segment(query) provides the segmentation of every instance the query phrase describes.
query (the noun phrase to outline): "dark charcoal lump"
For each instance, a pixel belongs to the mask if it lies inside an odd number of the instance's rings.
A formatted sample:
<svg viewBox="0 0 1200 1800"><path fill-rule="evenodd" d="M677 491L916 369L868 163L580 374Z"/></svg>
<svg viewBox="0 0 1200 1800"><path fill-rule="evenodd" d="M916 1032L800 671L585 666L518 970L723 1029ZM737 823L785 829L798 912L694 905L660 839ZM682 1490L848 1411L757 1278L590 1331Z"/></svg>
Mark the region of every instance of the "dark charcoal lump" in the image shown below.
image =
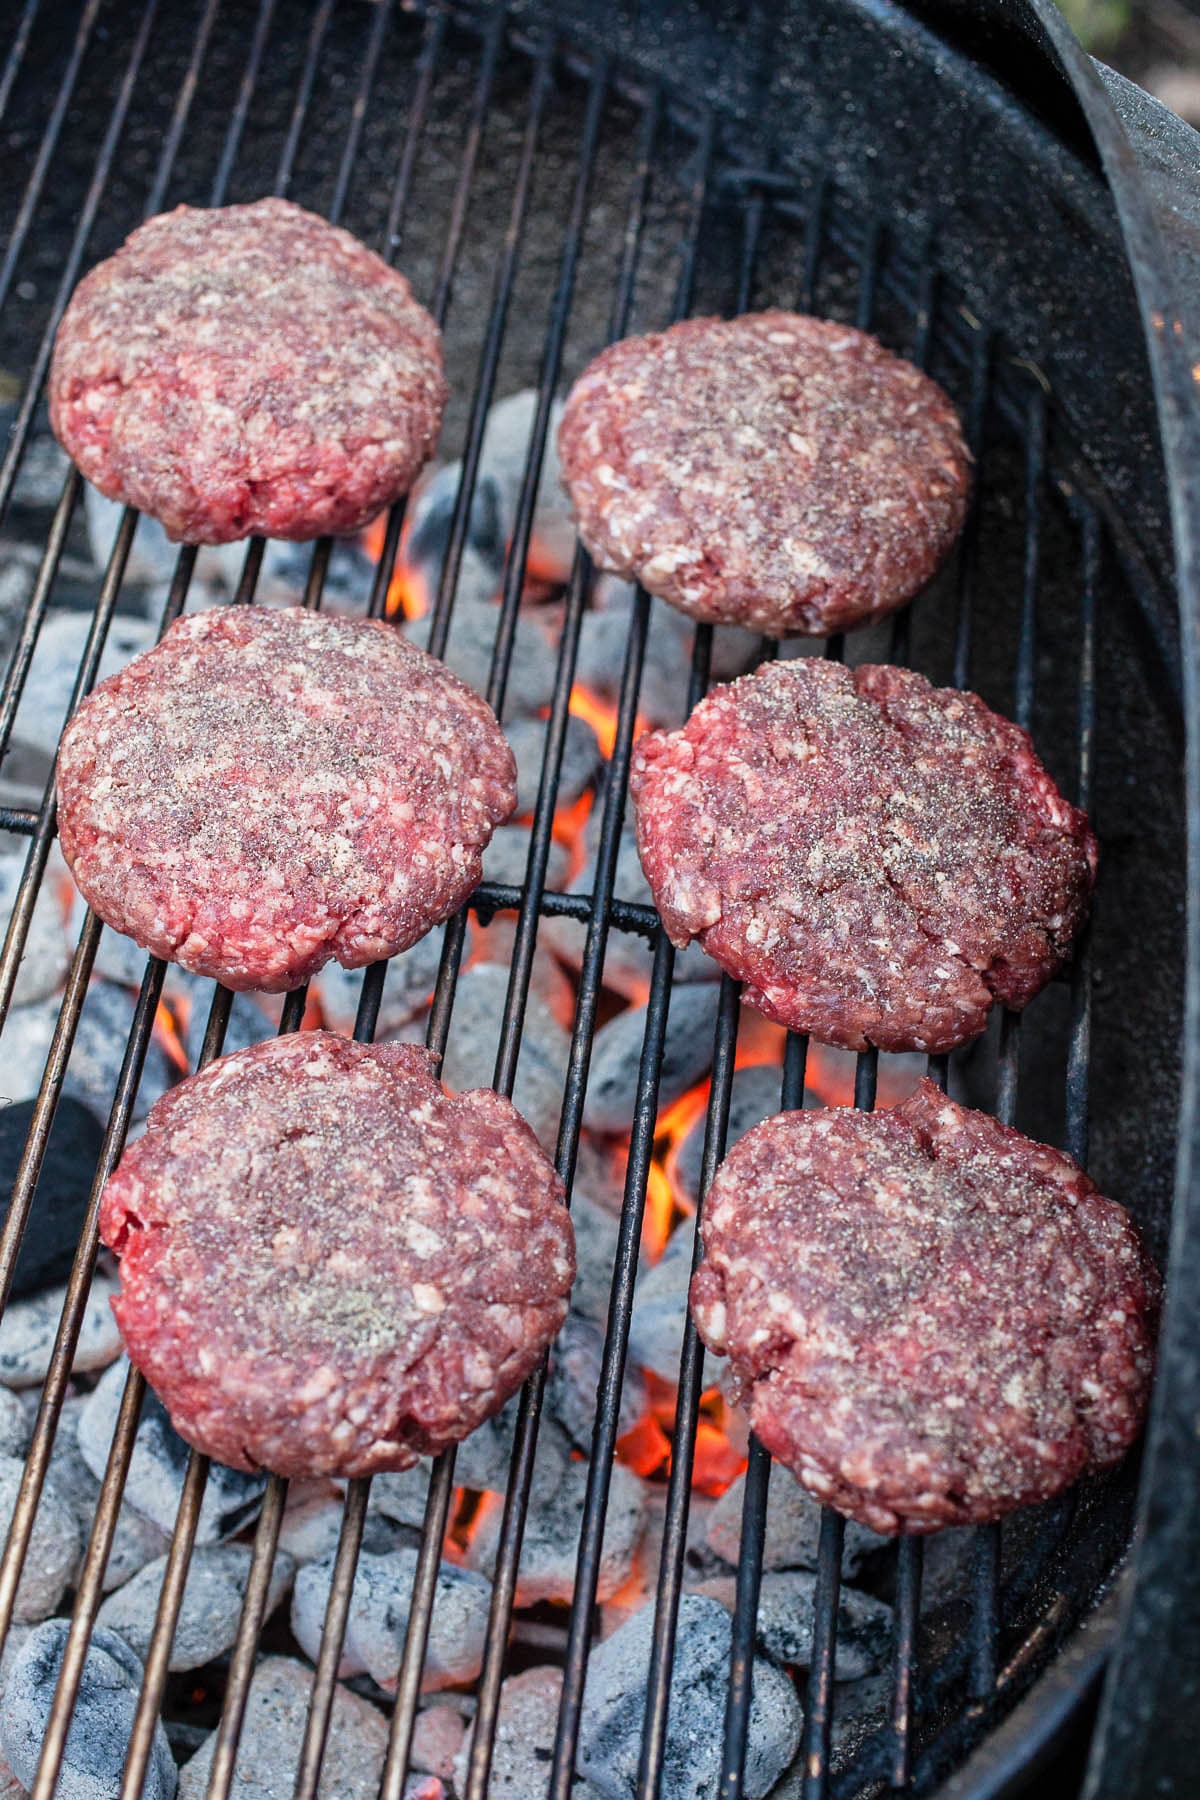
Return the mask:
<svg viewBox="0 0 1200 1800"><path fill-rule="evenodd" d="M449 640L441 660L473 690L486 697L501 609L486 597L478 598L463 589L468 576L464 569L451 617ZM551 702L555 682L556 654L549 635L540 620L523 614L518 617L505 700L506 720L539 712ZM405 635L422 649L428 648L433 614L428 614L406 626Z"/></svg>
<svg viewBox="0 0 1200 1800"><path fill-rule="evenodd" d="M583 1193L578 1175L571 1204L572 1223L575 1231L577 1271L570 1298L571 1313L603 1326L608 1314L619 1227L618 1219L610 1212Z"/></svg>
<svg viewBox="0 0 1200 1800"><path fill-rule="evenodd" d="M251 1551L243 1545L197 1546L190 1557L184 1592L177 1619L169 1662L172 1673L199 1668L230 1649L235 1640L250 1570ZM149 1563L106 1599L97 1617L100 1625L116 1632L141 1657L148 1655L167 1565L165 1555ZM268 1617L282 1599L296 1569L292 1557L283 1552L275 1557L264 1613Z"/></svg>
<svg viewBox="0 0 1200 1800"><path fill-rule="evenodd" d="M477 963L463 973L457 987L448 1045L442 1067L442 1080L456 1093L491 1085L508 987L508 971L490 963ZM547 1150L554 1150L571 1039L543 998L531 990L526 1009L518 1067L511 1099Z"/></svg>
<svg viewBox="0 0 1200 1800"><path fill-rule="evenodd" d="M812 1661L816 1575L804 1569L764 1574L761 1584L757 1620L757 1646L776 1661L807 1669ZM843 1584L839 1593L835 1680L850 1681L875 1673L888 1658L892 1634L892 1610L885 1602ZM704 1583L701 1591L733 1612L736 1594L736 1578L731 1576Z"/></svg>
<svg viewBox="0 0 1200 1800"><path fill-rule="evenodd" d="M12 1293L17 1299L62 1282L70 1272L103 1138L101 1127L91 1111L79 1101L64 1095L57 1108L15 1271ZM0 1109L0 1188L10 1195L33 1115L34 1101L18 1101Z"/></svg>
<svg viewBox="0 0 1200 1800"><path fill-rule="evenodd" d="M418 1558L417 1549L406 1547L383 1554L362 1553L357 1562L339 1672L343 1677L366 1671L381 1688L394 1689L403 1654ZM491 1599L491 1584L477 1573L444 1562L439 1565L421 1684L426 1691L473 1680L480 1672ZM292 1630L303 1651L316 1661L332 1588L334 1556L304 1566L296 1580L291 1609Z"/></svg>
<svg viewBox="0 0 1200 1800"><path fill-rule="evenodd" d="M92 1633L55 1793L58 1800L115 1800L120 1790L143 1672L139 1659L116 1633L100 1627ZM69 1630L68 1619L47 1620L30 1635L10 1671L0 1709L0 1743L14 1774L27 1789L33 1785ZM144 1800L172 1800L177 1784L176 1769L161 1721L156 1726L143 1793Z"/></svg>
<svg viewBox="0 0 1200 1800"><path fill-rule="evenodd" d="M669 1721L661 1791L662 1800L708 1800L718 1789L729 1666L730 1616L718 1602L700 1595L683 1595L680 1605L670 1695ZM643 1725L654 1610L648 1605L593 1651L588 1668L577 1768L609 1800L624 1800L635 1791ZM749 1800L762 1800L796 1753L801 1733L801 1707L788 1676L765 1659L755 1659L743 1792Z"/></svg>

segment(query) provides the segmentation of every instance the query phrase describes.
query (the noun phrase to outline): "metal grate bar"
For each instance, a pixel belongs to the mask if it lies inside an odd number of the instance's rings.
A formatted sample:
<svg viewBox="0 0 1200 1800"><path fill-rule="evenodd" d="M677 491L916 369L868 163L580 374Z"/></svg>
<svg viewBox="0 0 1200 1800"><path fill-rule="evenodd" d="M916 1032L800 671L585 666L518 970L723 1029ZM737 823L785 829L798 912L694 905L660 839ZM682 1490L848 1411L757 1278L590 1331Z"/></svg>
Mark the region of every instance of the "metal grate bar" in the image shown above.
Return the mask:
<svg viewBox="0 0 1200 1800"><path fill-rule="evenodd" d="M13 226L0 270L0 308L7 299L14 271L43 191L50 163L58 146L67 112L99 10L100 0L87 0L81 15L71 50ZM11 81L6 69L6 80Z"/></svg>
<svg viewBox="0 0 1200 1800"><path fill-rule="evenodd" d="M440 328L444 324L452 296L453 280L464 233L468 204L499 55L504 15L499 9L486 36L448 226L442 260L430 309ZM440 10L429 17L418 63L418 80L400 164L380 251L392 263L400 246L416 162L416 155L432 92L433 80L446 29L446 14ZM374 575L368 611L370 617L381 618L386 614L387 597L407 508L407 495L389 509L382 548ZM382 968L378 975L368 971L366 984L378 988L375 1003L377 1009L385 976Z"/></svg>
<svg viewBox="0 0 1200 1800"><path fill-rule="evenodd" d="M992 347L989 335L981 329L975 340L971 362L970 387L966 425L966 439L974 462L974 473L963 532L957 552L957 610L953 677L953 685L960 688L968 687L972 642L973 606L977 573L984 439L992 371Z"/></svg>
<svg viewBox="0 0 1200 1800"><path fill-rule="evenodd" d="M227 1800L234 1774L235 1762L254 1663L284 1511L287 1484L278 1477L269 1477L252 1549L251 1563L237 1637L230 1659L225 1699L217 1732L206 1800Z"/></svg>
<svg viewBox="0 0 1200 1800"><path fill-rule="evenodd" d="M335 1691L339 1663L365 1523L370 1481L358 1478L348 1483L340 1534L331 1577L331 1593L324 1622L294 1792L294 1800L314 1800L320 1779Z"/></svg>
<svg viewBox="0 0 1200 1800"><path fill-rule="evenodd" d="M670 1689L683 1578L692 1473L703 1380L704 1350L686 1305L655 1613L637 1787L639 1800L656 1800L661 1788L670 1710ZM721 1795L739 1792L744 1758L761 1564L761 1532L756 1560L754 1548L739 1563L739 1583L731 1636L730 1672L725 1725ZM700 1260L700 1223L708 1190L725 1151L740 1011L740 984L722 975L691 1265L693 1273ZM740 314L749 308L765 215L764 196L755 191L743 208L741 252L735 310ZM764 1516L771 1459L757 1458L752 1445L745 1492ZM763 655L770 659L778 647L764 639Z"/></svg>
<svg viewBox="0 0 1200 1800"><path fill-rule="evenodd" d="M6 754L21 696L65 546L75 506L82 488L82 478L72 465L57 505L28 605L6 675L0 705L0 759Z"/></svg>
<svg viewBox="0 0 1200 1800"><path fill-rule="evenodd" d="M208 205L215 207L224 201L237 157L255 89L274 13L275 0L261 0L243 72L239 82L232 116L208 198Z"/></svg>
<svg viewBox="0 0 1200 1800"><path fill-rule="evenodd" d="M144 1672L118 1800L140 1800L154 1742L178 1615L183 1599L209 1468L209 1459L194 1450L189 1457L176 1521L172 1536L155 1621L144 1665Z"/></svg>
<svg viewBox="0 0 1200 1800"><path fill-rule="evenodd" d="M883 227L877 218L873 218L867 223L862 250L859 257L859 275L856 321L859 330L870 331L874 321L880 274L880 266L884 251Z"/></svg>
<svg viewBox="0 0 1200 1800"><path fill-rule="evenodd" d="M382 47L391 18L393 0L379 0L374 10L371 31L358 88L355 96L350 124L327 216L332 223L340 223L359 150L369 100L373 90Z"/></svg>
<svg viewBox="0 0 1200 1800"><path fill-rule="evenodd" d="M1041 509L1045 467L1046 417L1042 390L1035 389L1029 404L1025 462L1025 540L1022 606L1015 676L1014 717L1027 730L1032 724L1036 662L1037 599L1040 573ZM973 1608L970 1629L970 1692L973 1699L986 1705L994 1696L998 1667L1002 1528L999 1523L978 1527L972 1553ZM1019 1075L1020 1015L1005 1009L1000 1019L999 1062L995 1112L1001 1124L1015 1123Z"/></svg>
<svg viewBox="0 0 1200 1800"><path fill-rule="evenodd" d="M900 1540L897 1553L895 1609L895 1638L893 1654L893 1687L890 1717L892 1737L891 1786L901 1792L908 1787L911 1773L911 1746L916 1663L923 1561L923 1538L908 1535Z"/></svg>
<svg viewBox="0 0 1200 1800"><path fill-rule="evenodd" d="M1086 507L1082 527L1078 736L1077 805L1087 813L1091 808L1094 773L1098 639L1097 593L1101 567L1100 523L1094 508ZM1089 1145L1092 956L1090 929L1086 928L1070 967L1071 1025L1066 1075L1065 1148L1086 1168Z"/></svg>
<svg viewBox="0 0 1200 1800"><path fill-rule="evenodd" d="M462 472L432 620L429 653L443 657L449 633L452 607L459 577L489 409L494 391L536 164L537 145L552 82L553 47L549 40L543 44L535 66L527 120L502 258L499 266L479 368L462 462Z"/></svg>
<svg viewBox="0 0 1200 1800"><path fill-rule="evenodd" d="M682 1588L696 1438L703 1381L704 1353L689 1310L685 1322L657 1590L637 1788L638 1800L657 1800L666 1745L670 1679L674 1663L678 1610ZM740 1010L740 984L722 975L701 1169L692 1272L699 1261L699 1225L705 1197L725 1151Z"/></svg>
<svg viewBox="0 0 1200 1800"><path fill-rule="evenodd" d="M421 51L417 60L418 79L396 182L379 251L391 264L400 247L416 163L416 157L433 88L433 82L446 31L446 14L438 9L427 16ZM502 24L502 12L488 34L467 137L467 148L463 160L463 168L472 171L499 45L498 25ZM465 214L465 193L461 174L452 208L446 255L451 264ZM447 299L442 299L440 285L432 307L439 324L444 319Z"/></svg>
<svg viewBox="0 0 1200 1800"><path fill-rule="evenodd" d="M108 1554L144 1387L139 1376L131 1372L121 1416L130 1433L130 1442L123 1447L115 1440L97 1522L84 1571L39 1772L39 1783L48 1789L54 1786L65 1737L65 1722L59 1731L59 1722L69 1721ZM136 1792L140 1787L160 1701L162 1687L197 1516L187 1496L194 1495L194 1508L198 1508L207 1474L207 1462L193 1453L189 1465L184 1503L180 1511L173 1540L171 1571L179 1580L168 1579L164 1585L146 1677L139 1700L135 1737L124 1783L129 1792ZM61 1389L55 1396L48 1381L38 1425L49 1412L48 1429L44 1434L44 1457L36 1462L32 1454L23 1489L32 1492L25 1529L19 1502L5 1555L4 1575L15 1592L62 1399ZM69 1370L74 1339L77 1334L96 1246L95 1218L102 1181L117 1159L136 1085L135 1075L111 1158L104 1158L94 1193L90 1229L85 1231L75 1273L82 1273L77 1306L69 1292L59 1336L72 1339L65 1361L62 1388ZM163 626L182 609L195 558L194 550L181 552ZM105 583L111 582L115 600L136 517L126 510ZM232 995L218 993L205 1042L205 1060L219 1052ZM147 1045L154 1009L141 1006L131 1036L126 1059L136 1061L138 1074ZM156 189L161 190L178 146L180 131L171 131L165 144ZM164 965L151 963L144 990L152 985L156 1002ZM285 1011L284 1028L298 1028L303 1010L302 995L299 1004ZM99 926L89 912L80 950L90 935L93 954ZM79 684L94 677L86 651ZM189 96L182 96L174 118L180 126ZM59 1021L68 1020L73 1034L72 1008L64 1004ZM203 46L200 42L192 59L196 68ZM43 1082L39 1106L48 1094L48 1081ZM253 576L257 574L257 560L247 559ZM115 1495L107 1493L110 1477L116 1484ZM11 1613L11 1597L4 1606L5 1620ZM111 1514L108 1531L101 1530L102 1522ZM247 1598L254 1596L253 1572ZM207 15L200 36L211 21ZM313 562L321 568L319 554Z"/></svg>
<svg viewBox="0 0 1200 1800"><path fill-rule="evenodd" d="M0 524L6 517L16 476L49 363L57 328L77 280L82 258L108 178L140 71L159 0L147 1L96 164L48 320L33 361L0 471Z"/></svg>
<svg viewBox="0 0 1200 1800"><path fill-rule="evenodd" d="M286 197L290 186L303 129L311 100L322 49L333 9L333 0L320 0L312 20L305 59L285 139L276 173L274 191L277 196Z"/></svg>
<svg viewBox="0 0 1200 1800"><path fill-rule="evenodd" d="M151 189L144 210L144 217L152 216L161 210L197 89L201 67L206 53L221 0L207 0L184 77L181 83Z"/></svg>
<svg viewBox="0 0 1200 1800"><path fill-rule="evenodd" d="M823 249L827 215L831 197L831 183L827 173L823 169L818 177L804 226L803 268L799 301L802 310L811 312L815 308L817 286Z"/></svg>
<svg viewBox="0 0 1200 1800"><path fill-rule="evenodd" d="M674 951L661 927L657 930L626 1175L568 1631L565 1667L548 1790L551 1800L568 1800L573 1780L589 1649L590 1618L595 1598L631 1315L649 1164L652 1154L659 1072L669 1007ZM561 1157L569 1119L581 1118L628 778L637 693L649 619L649 596L637 589L615 743L607 778L592 915L585 947L559 1149ZM682 247L674 316L681 319L689 312L710 178L714 136L711 116L706 114L697 151L698 169L691 197L691 220ZM696 628L687 705L690 711L707 687L712 628ZM572 1173L575 1145L569 1151Z"/></svg>
<svg viewBox="0 0 1200 1800"><path fill-rule="evenodd" d="M45 790L38 821L0 956L0 1030L6 1020L37 895L55 833L57 813L53 772ZM122 519L109 560L84 652L68 706L68 718L95 682L104 642L115 606L136 523L136 516L127 509ZM68 1031L73 1036L76 1020L69 1020Z"/></svg>
<svg viewBox="0 0 1200 1800"><path fill-rule="evenodd" d="M4 115L27 48L41 0L27 0L19 21L0 76L0 121Z"/></svg>

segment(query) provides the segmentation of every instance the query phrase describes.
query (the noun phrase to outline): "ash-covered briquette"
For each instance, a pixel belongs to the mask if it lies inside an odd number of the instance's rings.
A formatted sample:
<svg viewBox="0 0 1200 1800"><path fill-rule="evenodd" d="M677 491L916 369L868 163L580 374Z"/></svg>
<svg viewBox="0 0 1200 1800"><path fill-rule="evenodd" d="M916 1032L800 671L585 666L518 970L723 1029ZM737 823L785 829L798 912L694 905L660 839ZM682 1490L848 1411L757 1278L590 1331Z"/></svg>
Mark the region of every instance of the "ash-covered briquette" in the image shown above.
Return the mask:
<svg viewBox="0 0 1200 1800"><path fill-rule="evenodd" d="M148 221L79 284L58 330L49 382L50 417L57 438L101 493L155 516L176 541L214 545L253 535L299 540L355 531L408 489L435 446L447 394L437 325L413 297L407 280L347 232L280 198L208 210L182 206Z"/></svg>
<svg viewBox="0 0 1200 1800"><path fill-rule="evenodd" d="M1118 1462L1140 1429L1149 1393L1159 1281L1126 1210L1102 1196L1071 1158L950 1100L927 1079L898 1108L867 1114L846 1109L785 1113L754 1128L733 1150L714 1179L702 1218L704 1260L692 1282L691 1303L699 1332L710 1348L728 1357L754 1432L817 1498L879 1532L922 1532L942 1525L991 1521L1019 1506L1048 1499L1085 1473Z"/></svg>
<svg viewBox="0 0 1200 1800"><path fill-rule="evenodd" d="M52 1477L42 1488L13 1609L13 1618L22 1622L40 1620L55 1611L74 1575L84 1543L68 1498L62 1494ZM6 1542L25 1468L19 1455L0 1455L0 1532Z"/></svg>
<svg viewBox="0 0 1200 1800"><path fill-rule="evenodd" d="M258 1662L252 1675L229 1790L232 1800L282 1800L293 1792L312 1703L314 1676L311 1670L294 1658L272 1655ZM338 1683L333 1690L329 1729L318 1792L319 1800L373 1800L379 1790L388 1740L387 1720L373 1705ZM179 1800L203 1800L208 1791L217 1740L215 1730L179 1773ZM420 1783L405 1786L404 1800L438 1800L443 1791L437 1784L425 1789Z"/></svg>
<svg viewBox="0 0 1200 1800"><path fill-rule="evenodd" d="M662 1800L707 1800L718 1791L729 1675L731 1620L722 1605L703 1595L684 1594L680 1601L670 1685L669 1715L660 1789ZM592 1651L587 1670L577 1768L608 1800L626 1800L636 1789L644 1722L654 1620L654 1606L647 1606ZM764 1800L799 1747L802 1717L800 1703L788 1676L765 1657L754 1657L743 1791L748 1800Z"/></svg>
<svg viewBox="0 0 1200 1800"><path fill-rule="evenodd" d="M140 1660L115 1632L96 1626L88 1645L54 1792L58 1800L92 1800L118 1793L125 1768L144 1671ZM65 1653L69 1619L49 1619L28 1636L8 1675L0 1708L0 1743L11 1769L26 1790L33 1787ZM155 1722L143 1794L145 1800L173 1800L178 1776L161 1720Z"/></svg>
<svg viewBox="0 0 1200 1800"><path fill-rule="evenodd" d="M515 1602L522 1607L548 1601L568 1604L574 1594L587 1484L587 1465L572 1459L564 1464L558 1482L540 1481L526 1520ZM647 1487L638 1475L618 1460L612 1466L597 1578L597 1599L602 1602L618 1594L632 1576L647 1518ZM467 1566L491 1577L500 1545L504 1507L497 1493L476 1516L467 1553Z"/></svg>
<svg viewBox="0 0 1200 1800"><path fill-rule="evenodd" d="M114 1307L127 1348L189 1443L225 1464L289 1476L356 1475L400 1469L462 1437L501 1406L533 1369L564 1317L574 1270L573 1240L560 1179L512 1103L487 1090L451 1096L435 1081L431 1053L410 1045L366 1045L314 1031L278 1038L217 1061L173 1090L151 1113L144 1136L126 1151L101 1200L101 1236L121 1257L121 1294Z"/></svg>
<svg viewBox="0 0 1200 1800"><path fill-rule="evenodd" d="M405 949L457 908L480 881L482 848L516 803L514 761L490 708L444 668L383 623L332 618L294 609L227 608L177 621L159 645L93 691L67 727L58 761L59 824L63 850L78 886L100 917L153 953L237 989L285 990L298 986L332 958L353 968Z"/></svg>
<svg viewBox="0 0 1200 1800"><path fill-rule="evenodd" d="M395 1690L405 1645L418 1558L415 1548L406 1547L378 1555L364 1550L357 1559L338 1675L342 1679L365 1671L384 1690ZM421 1690L431 1691L474 1680L481 1670L492 1591L490 1582L475 1572L442 1561L437 1576L426 1652L422 1665ZM331 1554L302 1568L296 1581L291 1608L292 1632L305 1653L317 1660L332 1588L335 1556Z"/></svg>
<svg viewBox="0 0 1200 1800"><path fill-rule="evenodd" d="M966 507L969 458L952 404L934 381L859 330L771 309L733 319L699 318L610 346L586 369L569 396L558 440L560 455L583 541L600 567L632 578L698 620L747 626L779 636L835 632L887 612L915 594L931 576L961 529Z"/></svg>
<svg viewBox="0 0 1200 1800"><path fill-rule="evenodd" d="M164 1405L152 1391L144 1395L124 1489L126 1506L169 1536L173 1532L183 1495L189 1459L189 1447L172 1426ZM239 1534L258 1517L266 1484L265 1476L213 1463L208 1474L196 1529L196 1543L203 1545L224 1541ZM106 1372L79 1405L75 1431L79 1456L96 1484L88 1512L94 1517L94 1500L107 1469L130 1367L124 1356ZM61 1446L70 1421L65 1413L55 1444Z"/></svg>
<svg viewBox="0 0 1200 1800"><path fill-rule="evenodd" d="M743 999L787 1027L850 1049L946 1051L983 1031L993 1002L1022 1009L1063 964L1086 915L1098 853L1086 816L1062 797L1023 730L995 713L974 693L936 688L913 670L803 658L769 665L707 696L679 732L646 734L635 747L631 778L641 859L667 933L680 947L695 940L744 987Z"/></svg>
<svg viewBox="0 0 1200 1800"><path fill-rule="evenodd" d="M176 1621L168 1665L172 1673L199 1668L223 1655L235 1642L251 1565L251 1552L245 1545L195 1546L189 1559L184 1593ZM143 1661L148 1655L167 1567L166 1555L148 1562L105 1600L97 1616L97 1625L115 1631ZM291 1584L296 1566L289 1553L278 1551L273 1562L263 1616L270 1617Z"/></svg>

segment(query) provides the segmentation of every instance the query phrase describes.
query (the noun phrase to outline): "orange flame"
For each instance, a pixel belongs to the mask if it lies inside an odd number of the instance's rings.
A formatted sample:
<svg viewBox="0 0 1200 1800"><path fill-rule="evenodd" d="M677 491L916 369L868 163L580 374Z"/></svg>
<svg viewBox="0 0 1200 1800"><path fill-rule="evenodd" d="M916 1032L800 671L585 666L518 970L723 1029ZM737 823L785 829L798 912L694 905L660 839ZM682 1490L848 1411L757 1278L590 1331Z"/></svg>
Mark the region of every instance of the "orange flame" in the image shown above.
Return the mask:
<svg viewBox="0 0 1200 1800"><path fill-rule="evenodd" d="M611 758L616 740L618 721L618 711L616 707L582 683L576 682L572 687L569 706L571 712L591 725L595 731L606 760ZM635 728L635 736L644 727L640 718Z"/></svg>
<svg viewBox="0 0 1200 1800"><path fill-rule="evenodd" d="M424 616L431 608L431 591L424 570L406 560L405 547L408 533L407 526L402 534L395 565L389 581L386 608L387 616L394 617L400 614L411 621ZM386 537L386 514L382 514L365 528L362 545L373 562L378 563L382 555Z"/></svg>
<svg viewBox="0 0 1200 1800"><path fill-rule="evenodd" d="M646 1204L643 1218L642 1243L644 1252L651 1262L657 1261L662 1254L676 1219L675 1196L666 1171L657 1158L650 1165L647 1174Z"/></svg>
<svg viewBox="0 0 1200 1800"><path fill-rule="evenodd" d="M156 1009L153 1034L174 1067L183 1074L189 1074L190 1066L182 1035L187 1025L187 1016L181 1017L178 1021L166 1004L160 1001ZM184 1013L185 1009L181 1004L180 1011Z"/></svg>

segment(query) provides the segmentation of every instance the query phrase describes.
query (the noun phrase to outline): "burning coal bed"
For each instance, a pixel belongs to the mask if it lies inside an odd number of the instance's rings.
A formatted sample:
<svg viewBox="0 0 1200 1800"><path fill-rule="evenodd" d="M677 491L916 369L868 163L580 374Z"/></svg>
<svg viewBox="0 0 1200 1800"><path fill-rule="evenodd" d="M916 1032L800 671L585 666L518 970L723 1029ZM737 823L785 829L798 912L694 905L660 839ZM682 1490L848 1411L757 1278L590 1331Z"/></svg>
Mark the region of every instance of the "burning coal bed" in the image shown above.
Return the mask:
<svg viewBox="0 0 1200 1800"><path fill-rule="evenodd" d="M636 1778L718 991L716 967L694 947L677 960L581 1739L579 1795L621 1800ZM611 931L572 1203L580 1265L568 1320L553 1349L489 1792L535 1800L548 1780L651 963L647 940ZM105 928L0 1338L0 1529L6 1532L142 974L143 953ZM0 1709L41 1736L126 1371L108 1302L116 1276L101 1256L0 1674ZM116 1794L139 1684L120 1654L146 1655L185 1472L186 1448L151 1395L143 1413L58 1794ZM717 1784L745 1462L745 1432L711 1362L698 1435L663 1800L702 1800ZM462 1444L406 1794L425 1800L456 1796L464 1777L514 1425L516 1403ZM407 1621L429 1470L375 1478L349 1618L321 1793L349 1800L376 1792ZM164 1730L145 1793L167 1799L197 1800L206 1787L226 1663L236 1634L262 1480L213 1468L171 1658ZM298 1757L343 1510L335 1483L292 1483L233 1795L258 1794L250 1764L286 1792ZM798 1749L811 1644L819 1509L778 1469L770 1493L746 1785L750 1797L799 1795ZM498 832L484 860L485 880L519 887L524 879L574 533L548 449L503 720L519 767L519 819ZM584 617L547 888L589 894L634 595L625 585L601 578ZM88 489L37 648L0 789L6 804L36 806L49 773L119 512ZM445 659L471 686L485 691L497 627L499 589L535 398L523 392L496 405L489 422ZM84 910L59 860L50 862L0 1055L0 1157L8 1189L20 1156ZM893 1568L880 1540L853 1523L847 1528L836 1668L835 1769L886 1707ZM513 1100L553 1153L586 927L553 917L541 923ZM443 1073L452 1089L491 1082L514 934L511 913L469 930ZM7 655L29 596L66 463L47 434L28 455L0 562L0 651ZM388 604L399 628L425 643L460 472L453 464L428 473L413 501ZM134 1113L134 1135L158 1095L197 1064L213 988L170 966ZM176 555L157 525L141 521L100 673L106 676L154 641ZM691 636L686 620L655 602L639 701L639 724L677 724L683 716ZM752 1014L741 1024L728 1142L778 1109L784 1034ZM423 1042L442 941L437 931L389 965L377 1038ZM381 531L334 547L323 602L331 611L364 612ZM304 1024L350 1033L363 975L330 965L312 982ZM296 602L307 574L308 547L268 544L255 597L266 605ZM228 602L243 570L244 545L199 553L188 610ZM853 1057L812 1047L806 1104L847 1103L853 1095ZM225 1050L266 1039L278 1026L279 1000L236 996ZM715 635L712 679L730 679L758 661L758 639L729 630ZM20 839L0 837L0 931L6 924L27 854ZM617 897L650 904L629 829L619 847ZM918 1059L881 1058L881 1101L894 1102L916 1082ZM40 1621L49 1652L11 1680L16 1653ZM929 1593L958 1555L949 1532L926 1567Z"/></svg>

